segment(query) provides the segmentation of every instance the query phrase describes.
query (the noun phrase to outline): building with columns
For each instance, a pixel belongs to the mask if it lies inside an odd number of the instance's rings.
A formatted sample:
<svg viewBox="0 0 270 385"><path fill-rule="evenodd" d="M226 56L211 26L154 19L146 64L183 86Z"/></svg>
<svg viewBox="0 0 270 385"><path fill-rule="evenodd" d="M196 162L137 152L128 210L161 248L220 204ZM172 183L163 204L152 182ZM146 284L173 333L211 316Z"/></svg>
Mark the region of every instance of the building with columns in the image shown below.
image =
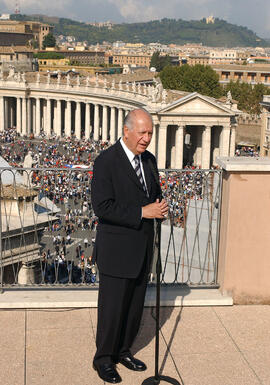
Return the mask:
<svg viewBox="0 0 270 385"><path fill-rule="evenodd" d="M124 118L129 111L135 108L145 108L150 112L153 118L154 126L153 136L149 149L157 158L159 168L173 168L180 169L189 163L207 169L216 164L216 156L233 156L235 149L235 140L236 118L239 113L230 102L224 103L197 93L190 94L163 90L161 85L153 86L139 85L120 82L116 85L113 80L109 85L107 80L102 80L98 78L83 78L79 76L75 79L60 76L56 79L38 74L10 74L6 78L0 73L0 131L12 127L16 127L17 132L24 136L30 135L39 136L43 134L48 137L54 135L60 138L71 137L109 141L113 144L122 134Z"/></svg>

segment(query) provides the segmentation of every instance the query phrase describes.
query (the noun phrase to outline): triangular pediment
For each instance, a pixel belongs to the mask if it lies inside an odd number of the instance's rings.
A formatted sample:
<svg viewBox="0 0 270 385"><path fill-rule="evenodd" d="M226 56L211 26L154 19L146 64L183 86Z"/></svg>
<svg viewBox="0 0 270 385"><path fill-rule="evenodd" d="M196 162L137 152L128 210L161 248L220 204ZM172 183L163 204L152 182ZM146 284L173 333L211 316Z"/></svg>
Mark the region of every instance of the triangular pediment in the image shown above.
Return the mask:
<svg viewBox="0 0 270 385"><path fill-rule="evenodd" d="M203 96L197 93L193 93L177 100L168 106L158 112L161 114L165 114L171 115L182 114L201 115L199 114L206 115L234 115L234 113L228 108L214 100L214 99Z"/></svg>

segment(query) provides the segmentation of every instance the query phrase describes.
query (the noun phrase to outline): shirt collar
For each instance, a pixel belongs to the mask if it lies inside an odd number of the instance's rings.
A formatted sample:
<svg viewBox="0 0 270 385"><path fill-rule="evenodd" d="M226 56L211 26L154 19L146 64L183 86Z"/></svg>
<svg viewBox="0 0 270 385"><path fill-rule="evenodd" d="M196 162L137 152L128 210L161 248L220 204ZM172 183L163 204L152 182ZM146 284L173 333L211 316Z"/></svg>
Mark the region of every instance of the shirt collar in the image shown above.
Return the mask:
<svg viewBox="0 0 270 385"><path fill-rule="evenodd" d="M132 163L134 159L135 155L126 145L124 142L123 138L121 138L120 141L121 144L130 162ZM140 153L139 158L141 161L141 155Z"/></svg>

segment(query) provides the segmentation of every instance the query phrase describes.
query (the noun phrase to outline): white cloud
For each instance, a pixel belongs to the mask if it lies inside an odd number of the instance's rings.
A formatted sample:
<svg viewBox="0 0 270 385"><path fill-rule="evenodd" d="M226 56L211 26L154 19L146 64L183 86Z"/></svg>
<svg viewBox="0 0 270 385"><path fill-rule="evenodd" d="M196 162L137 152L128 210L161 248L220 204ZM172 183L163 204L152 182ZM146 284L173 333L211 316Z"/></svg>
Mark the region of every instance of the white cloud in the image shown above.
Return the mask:
<svg viewBox="0 0 270 385"><path fill-rule="evenodd" d="M118 8L121 15L125 18L130 21L144 21L152 19L155 19L159 17L159 7L153 5L149 5L143 0L109 0L110 3L114 5Z"/></svg>

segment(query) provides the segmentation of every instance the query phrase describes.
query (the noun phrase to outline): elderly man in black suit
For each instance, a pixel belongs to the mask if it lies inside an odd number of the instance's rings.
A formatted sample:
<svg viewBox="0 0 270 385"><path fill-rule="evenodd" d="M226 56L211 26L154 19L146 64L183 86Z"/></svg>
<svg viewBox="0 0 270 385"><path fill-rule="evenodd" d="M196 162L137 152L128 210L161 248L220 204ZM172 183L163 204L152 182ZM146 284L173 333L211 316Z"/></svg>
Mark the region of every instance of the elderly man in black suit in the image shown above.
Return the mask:
<svg viewBox="0 0 270 385"><path fill-rule="evenodd" d="M163 219L167 215L168 209L167 204L161 197L157 167L155 157L146 150L151 141L153 130L152 116L145 109L137 109L130 112L126 117L124 123L123 137L112 146L100 154L95 161L92 184L92 202L95 213L99 219L95 245L94 256L98 266L100 278L98 305L98 320L96 341L97 348L93 363L93 367L104 381L112 383L121 382L121 378L116 368L115 364L119 363L131 370L140 371L146 370L146 365L141 361L133 357L130 349L138 332L142 315L147 282L152 259L155 218Z"/></svg>

